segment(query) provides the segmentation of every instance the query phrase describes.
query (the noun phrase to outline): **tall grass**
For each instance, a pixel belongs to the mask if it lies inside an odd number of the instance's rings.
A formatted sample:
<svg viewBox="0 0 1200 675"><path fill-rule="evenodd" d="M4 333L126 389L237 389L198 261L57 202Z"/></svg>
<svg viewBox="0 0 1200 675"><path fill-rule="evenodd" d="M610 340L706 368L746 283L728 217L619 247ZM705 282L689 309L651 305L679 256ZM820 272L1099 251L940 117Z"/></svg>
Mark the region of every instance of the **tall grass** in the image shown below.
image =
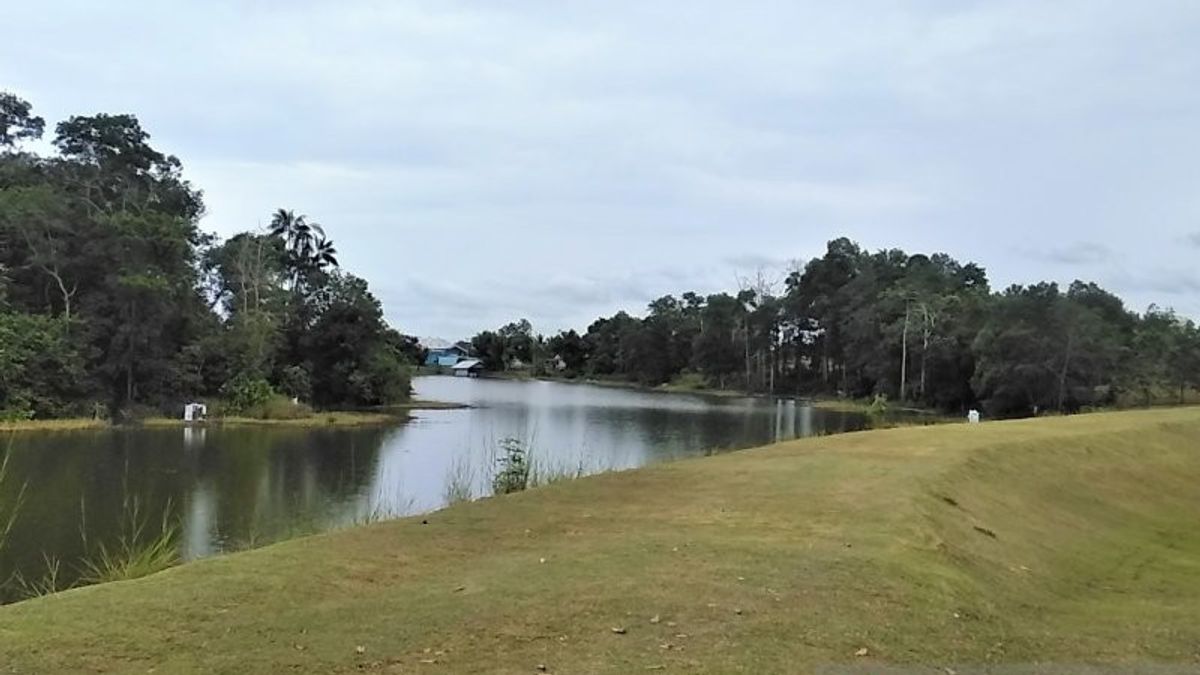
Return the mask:
<svg viewBox="0 0 1200 675"><path fill-rule="evenodd" d="M38 575L31 575L29 571L13 571L0 581L1 595L11 599L26 599L50 594L78 586L139 578L178 564L180 558L178 550L180 527L169 502L157 521L144 511L138 498L129 498L126 486L122 510L121 532L115 544L99 542L93 547L88 540L86 504L80 501L80 535L85 553L73 573L68 572L60 559L43 553L43 571ZM6 547L25 496L28 483L22 483L15 499L0 502L0 552ZM0 489L10 478L11 438L0 464Z"/></svg>
<svg viewBox="0 0 1200 675"><path fill-rule="evenodd" d="M555 464L534 454L532 443L513 438L506 438L499 443L495 455L494 463L498 469L492 480L493 495L501 495L549 485L560 482L578 479L585 476L614 470L612 466L587 467L582 460L577 464Z"/></svg>
<svg viewBox="0 0 1200 675"><path fill-rule="evenodd" d="M27 480L18 488L16 496L10 504L0 500L0 553L4 550L17 518L24 500L26 490L28 486ZM11 435L4 451L3 459L0 459L0 491L2 491L8 478L9 464L12 454L12 439Z"/></svg>
<svg viewBox="0 0 1200 675"><path fill-rule="evenodd" d="M368 496L365 500L365 505L371 507L358 513L352 522L353 526L366 525L400 519L413 514L418 511L415 497L405 495L402 480L386 488L382 486L378 487L373 496Z"/></svg>
<svg viewBox="0 0 1200 675"><path fill-rule="evenodd" d="M180 526L172 514L171 501L167 503L155 529L149 514L144 514L139 500L135 498L124 501L122 530L115 544L111 547L100 541L81 563L80 581L84 584L94 584L135 579L150 575L176 565L180 562L179 547Z"/></svg>
<svg viewBox="0 0 1200 675"><path fill-rule="evenodd" d="M475 474L468 459L464 457L459 457L454 462L447 474L444 495L444 502L448 506L463 502L471 501L474 497L474 486Z"/></svg>
<svg viewBox="0 0 1200 675"><path fill-rule="evenodd" d="M6 500L0 500L0 555L7 546L8 539L14 527L24 499L27 481L17 491L16 497L10 502ZM3 493L9 473L9 462L12 455L12 439L11 434L0 463L0 494ZM4 570L0 567L0 604L2 604L11 587L18 582L18 576L14 571L5 575Z"/></svg>
<svg viewBox="0 0 1200 675"><path fill-rule="evenodd" d="M45 569L40 577L30 579L18 572L14 572L10 584L18 598L29 599L53 594L70 588L75 585L63 576L61 561L57 558L43 554Z"/></svg>
<svg viewBox="0 0 1200 675"><path fill-rule="evenodd" d="M533 488L550 485L561 482L579 479L591 473L597 473L606 471L609 469L599 470L595 472L589 472L582 462L576 465L552 465L547 462L534 460L531 464L528 487Z"/></svg>

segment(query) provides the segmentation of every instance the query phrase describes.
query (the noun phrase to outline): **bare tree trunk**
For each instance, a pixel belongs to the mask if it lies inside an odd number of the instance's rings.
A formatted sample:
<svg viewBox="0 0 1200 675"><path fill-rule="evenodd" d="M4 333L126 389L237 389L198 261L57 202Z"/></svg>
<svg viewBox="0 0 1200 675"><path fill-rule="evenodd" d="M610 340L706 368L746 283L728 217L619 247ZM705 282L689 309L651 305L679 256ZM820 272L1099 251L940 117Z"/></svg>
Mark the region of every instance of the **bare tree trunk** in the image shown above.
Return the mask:
<svg viewBox="0 0 1200 675"><path fill-rule="evenodd" d="M69 326L72 314L72 299L77 291L78 284L74 284L70 290L68 290L62 277L59 273L57 267L51 268L43 266L43 268L55 281L60 291L64 305L64 318Z"/></svg>
<svg viewBox="0 0 1200 675"><path fill-rule="evenodd" d="M908 349L907 336L908 338L910 311L906 303L904 322L902 336L902 359L900 381L900 388L899 397L901 402L906 401L907 375Z"/></svg>
<svg viewBox="0 0 1200 675"><path fill-rule="evenodd" d="M921 363L920 378L920 397L923 403L926 399L927 353L930 339L932 319L930 315L927 307L923 305L923 337Z"/></svg>
<svg viewBox="0 0 1200 675"><path fill-rule="evenodd" d="M830 378L830 360L828 356L828 336L822 336L822 351L821 360L822 378L826 385L828 385Z"/></svg>
<svg viewBox="0 0 1200 675"><path fill-rule="evenodd" d="M775 391L775 382L777 363L777 351L775 340L773 340L769 356L769 366L770 370L769 379L769 392L772 396Z"/></svg>
<svg viewBox="0 0 1200 675"><path fill-rule="evenodd" d="M1063 364L1060 373L1059 381L1058 402L1057 406L1060 413L1064 411L1066 387L1067 378L1070 361L1072 356L1074 335L1069 331Z"/></svg>
<svg viewBox="0 0 1200 675"><path fill-rule="evenodd" d="M749 328L747 317L743 323L744 354L745 362L745 385L747 392L752 389L751 381L752 377L751 364L751 360L749 344Z"/></svg>

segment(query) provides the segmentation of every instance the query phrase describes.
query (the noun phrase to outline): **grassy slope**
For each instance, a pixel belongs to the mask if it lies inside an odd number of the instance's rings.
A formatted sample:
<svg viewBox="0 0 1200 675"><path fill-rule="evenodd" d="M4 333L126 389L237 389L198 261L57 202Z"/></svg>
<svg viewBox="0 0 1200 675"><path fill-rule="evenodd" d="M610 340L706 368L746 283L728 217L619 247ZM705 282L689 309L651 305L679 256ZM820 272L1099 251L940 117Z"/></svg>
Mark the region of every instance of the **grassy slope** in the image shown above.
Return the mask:
<svg viewBox="0 0 1200 675"><path fill-rule="evenodd" d="M1014 422L898 429L824 438L561 484L508 498L465 504L430 516L288 542L267 549L191 564L142 580L85 589L0 609L0 672L120 671L311 672L534 672L541 663L551 672L807 672L828 663L855 664L869 673L884 662L962 668L956 664L1077 662L1197 664L1200 654L1200 503L1194 496L1200 473L1200 411L1196 410L1157 410Z"/></svg>

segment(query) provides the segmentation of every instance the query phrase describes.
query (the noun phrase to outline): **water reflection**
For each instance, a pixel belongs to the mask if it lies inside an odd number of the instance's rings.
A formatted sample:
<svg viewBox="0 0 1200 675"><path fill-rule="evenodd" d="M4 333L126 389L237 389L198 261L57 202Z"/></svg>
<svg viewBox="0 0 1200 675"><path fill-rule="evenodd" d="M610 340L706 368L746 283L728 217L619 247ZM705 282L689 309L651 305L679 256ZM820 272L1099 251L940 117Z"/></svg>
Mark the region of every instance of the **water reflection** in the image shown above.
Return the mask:
<svg viewBox="0 0 1200 675"><path fill-rule="evenodd" d="M663 394L591 386L435 377L417 379L415 386L421 398L466 403L471 409L418 412L410 422L388 428L299 430L261 427L120 430L14 435L7 482L0 486L0 504L13 505L25 488L18 519L0 556L0 581L14 571L33 577L44 571L47 556L61 561L68 574L101 543L111 547L139 521L152 529L167 514L180 524L181 556L194 559L384 515L409 513L442 507L449 476L467 471L477 496L488 492L500 440L512 437L527 443L539 467L573 472L629 468L654 462L804 436L863 428L861 416L821 411L793 401Z"/></svg>

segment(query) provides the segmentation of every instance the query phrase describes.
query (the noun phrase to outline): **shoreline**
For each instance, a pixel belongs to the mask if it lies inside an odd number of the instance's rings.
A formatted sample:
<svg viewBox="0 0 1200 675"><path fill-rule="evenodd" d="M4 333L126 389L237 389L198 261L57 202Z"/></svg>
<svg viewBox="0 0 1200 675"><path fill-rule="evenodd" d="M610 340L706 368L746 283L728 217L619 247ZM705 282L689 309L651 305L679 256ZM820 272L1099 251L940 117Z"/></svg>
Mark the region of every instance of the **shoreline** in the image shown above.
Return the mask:
<svg viewBox="0 0 1200 675"><path fill-rule="evenodd" d="M237 416L213 417L201 422L188 423L181 419L161 417L152 417L126 424L114 424L110 420L86 418L69 418L0 422L0 433L91 431L126 428L150 428L193 427L198 428L232 426L262 426L286 428L317 428L379 426L407 421L410 412L424 410L450 410L465 409L471 407L464 404L422 400L413 401L367 410L341 410L316 412L309 416L293 419L262 419Z"/></svg>
<svg viewBox="0 0 1200 675"><path fill-rule="evenodd" d="M818 396L812 397L795 394L776 394L727 389L698 388L668 384L655 386L645 385L630 381L587 378L570 378L544 375L536 376L519 373L492 373L484 375L482 379L521 381L541 381L565 384L580 384L653 393L678 394L689 394L717 398L746 398L792 400L806 404L812 407L835 412L868 413L873 403L869 400ZM888 413L899 412L909 414L932 415L943 415L939 410L910 406L897 406L889 404Z"/></svg>

